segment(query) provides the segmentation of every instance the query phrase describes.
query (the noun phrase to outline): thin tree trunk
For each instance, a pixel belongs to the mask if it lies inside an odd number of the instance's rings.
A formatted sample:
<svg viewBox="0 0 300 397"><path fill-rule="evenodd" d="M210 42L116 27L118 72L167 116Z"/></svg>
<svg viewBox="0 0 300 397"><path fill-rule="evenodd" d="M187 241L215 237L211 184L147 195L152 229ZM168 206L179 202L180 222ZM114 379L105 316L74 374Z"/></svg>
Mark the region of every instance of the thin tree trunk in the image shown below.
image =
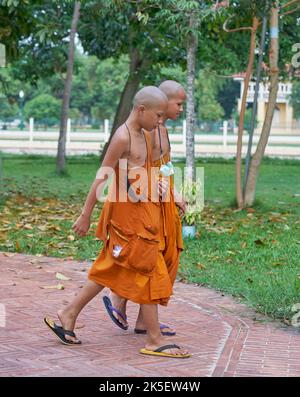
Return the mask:
<svg viewBox="0 0 300 397"><path fill-rule="evenodd" d="M236 198L238 209L243 208L243 202L242 179L242 142L244 126L245 112L246 111L247 95L250 81L253 69L255 50L255 44L256 34L259 23L258 19L254 16L252 24L249 55L249 59L245 77L244 82L244 88L240 113L238 131L237 147L236 162Z"/></svg>
<svg viewBox="0 0 300 397"><path fill-rule="evenodd" d="M118 127L124 123L129 115L132 108L132 104L134 96L138 90L140 82L142 78L143 73L147 70L150 65L151 61L148 57L141 57L137 49L135 48L131 48L130 53L130 65L129 76L123 90L113 124L108 142L105 145L101 153L100 158L100 163L102 163L106 153L108 147L115 132Z"/></svg>
<svg viewBox="0 0 300 397"><path fill-rule="evenodd" d="M250 126L249 135L248 145L245 163L244 181L243 186L243 196L245 193L245 189L249 173L249 169L251 157L252 150L253 136L255 127L255 123L257 114L257 105L260 85L262 66L264 50L265 46L266 36L267 23L268 19L265 14L263 17L262 29L261 40L259 51L259 57L257 71L256 76L256 80L254 96L253 103L252 114Z"/></svg>
<svg viewBox="0 0 300 397"><path fill-rule="evenodd" d="M141 58L139 54L137 49L133 48L130 52L130 65L129 76L126 83L122 93L114 120L112 129L112 133L122 124L124 123L130 113L132 106L132 101L134 96L138 89L141 80L142 74L141 72L145 69L145 65L147 62L147 60Z"/></svg>
<svg viewBox="0 0 300 397"><path fill-rule="evenodd" d="M187 48L187 93L186 128L186 178L192 181L195 177L195 140L194 136L195 116L195 99L194 95L195 81L196 57L196 53L198 44L198 38L195 32L197 25L197 20L194 14L191 14L190 18L189 25L192 31L188 39Z"/></svg>
<svg viewBox="0 0 300 397"><path fill-rule="evenodd" d="M75 42L75 38L80 12L80 1L75 1L73 14L71 27L68 57L67 73L65 83L62 103L60 125L60 131L59 135L57 156L56 163L56 170L58 174L64 173L66 166L65 156L66 150L66 140L67 124L69 108L71 92L72 80L73 68L74 62Z"/></svg>
<svg viewBox="0 0 300 397"><path fill-rule="evenodd" d="M261 134L257 147L250 164L249 173L245 191L245 199L244 206L252 206L255 198L256 184L260 165L263 157L270 133L277 98L279 75L278 60L279 54L278 23L279 19L278 12L278 8L273 8L271 11L270 24L271 36L269 56L270 68L270 75L271 73L270 82L269 97L267 110Z"/></svg>

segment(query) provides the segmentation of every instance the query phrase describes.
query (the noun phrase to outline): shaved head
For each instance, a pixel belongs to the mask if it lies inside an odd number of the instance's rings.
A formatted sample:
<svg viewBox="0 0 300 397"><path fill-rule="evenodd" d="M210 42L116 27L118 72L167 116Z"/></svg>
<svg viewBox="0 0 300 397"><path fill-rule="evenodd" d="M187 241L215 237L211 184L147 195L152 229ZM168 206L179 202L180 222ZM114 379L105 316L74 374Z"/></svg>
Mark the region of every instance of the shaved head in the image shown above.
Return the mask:
<svg viewBox="0 0 300 397"><path fill-rule="evenodd" d="M161 103L167 103L168 99L168 98L164 92L158 88L154 86L147 86L138 91L135 96L133 100L133 107L136 108L141 105L145 106L146 107L151 107L156 106Z"/></svg>
<svg viewBox="0 0 300 397"><path fill-rule="evenodd" d="M184 93L185 93L184 87L179 83L177 81L171 80L166 80L159 85L159 89L165 93L169 100L170 99L174 97L181 91Z"/></svg>

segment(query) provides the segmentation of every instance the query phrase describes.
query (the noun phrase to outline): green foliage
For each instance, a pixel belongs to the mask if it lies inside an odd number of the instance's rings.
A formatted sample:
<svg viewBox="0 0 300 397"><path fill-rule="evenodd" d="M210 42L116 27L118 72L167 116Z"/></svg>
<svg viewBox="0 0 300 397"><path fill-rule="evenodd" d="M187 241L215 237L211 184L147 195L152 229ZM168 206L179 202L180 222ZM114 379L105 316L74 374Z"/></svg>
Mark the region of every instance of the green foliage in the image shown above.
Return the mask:
<svg viewBox="0 0 300 397"><path fill-rule="evenodd" d="M237 100L240 96L240 83L231 79L226 79L223 85L222 86L219 90L217 96L217 100L220 104L224 110L225 114L225 119L230 119L237 104Z"/></svg>
<svg viewBox="0 0 300 397"><path fill-rule="evenodd" d="M199 181L195 182L189 181L185 181L183 188L181 193L187 203L187 207L185 212L182 217L183 224L190 225L198 225L201 219L201 214L203 207L200 198L200 194L202 187Z"/></svg>
<svg viewBox="0 0 300 397"><path fill-rule="evenodd" d="M205 70L201 70L198 74L195 84L195 95L197 102L197 114L198 118L202 121L216 121L222 119L224 115L224 111L220 104L218 103L217 98L217 94L219 89L223 82L223 81L215 79L213 75L209 73Z"/></svg>
<svg viewBox="0 0 300 397"><path fill-rule="evenodd" d="M26 118L33 117L36 121L38 123L44 124L50 126L55 124L58 122L60 115L61 102L49 94L41 94L26 103L24 110L25 116Z"/></svg>
<svg viewBox="0 0 300 397"><path fill-rule="evenodd" d="M246 109L244 119L244 127L245 131L249 132L251 127L252 109L250 107ZM238 126L240 114L236 111L234 114L235 121ZM256 128L258 123L256 118L254 125L255 129Z"/></svg>
<svg viewBox="0 0 300 397"><path fill-rule="evenodd" d="M83 55L79 57L80 66L78 72L74 77L73 82L73 86L71 100L71 106L80 110L81 114L88 119L92 117L99 120L107 119L112 119L117 107L118 101L120 97L128 75L128 59L124 56L116 60L110 58L100 62L96 57L88 57Z"/></svg>
<svg viewBox="0 0 300 397"><path fill-rule="evenodd" d="M6 46L8 62L14 62L17 69L18 67L18 79L25 80L37 81L38 77L50 75L54 72L63 72L66 70L67 50L68 44L67 40L72 17L73 3L68 1L64 2L45 0L37 0L33 2L23 0L15 1L8 0L0 2L0 18L1 22L0 35L0 41Z"/></svg>
<svg viewBox="0 0 300 397"><path fill-rule="evenodd" d="M184 58L185 54L184 48L173 44L178 43L178 33L173 28L161 15L161 7L167 4L163 1L122 2L116 1L102 1L90 1L83 7L78 29L78 33L84 49L91 55L95 55L100 59L105 59L111 57L117 58L122 55L129 55L135 52L138 58L135 65L135 69L140 72L143 82L147 82L155 77L155 75L160 68L164 66L172 66L176 64L185 64Z"/></svg>
<svg viewBox="0 0 300 397"><path fill-rule="evenodd" d="M5 97L1 97L3 98L0 98L0 121L11 121L15 119L18 115L19 110L16 104L10 105L6 98Z"/></svg>
<svg viewBox="0 0 300 397"><path fill-rule="evenodd" d="M228 75L245 70L248 58L249 40L249 31L226 33L221 26L229 16L229 27L249 26L253 15L261 16L263 11L268 13L273 0L254 1L246 0L230 2L230 7L222 7L216 11L213 6L217 1L169 0L141 0L137 2L128 2L113 0L82 1L78 33L85 51L105 61L102 65L95 61L82 61L78 55L75 60L71 107L84 118L112 118L129 72L128 68L130 55L134 49L138 54L136 72L140 74L142 84L159 84L163 78L173 78L185 84L186 50L186 40L191 31L188 21L192 12L197 17L197 26L193 33L198 35L197 65L200 70L209 66L212 74ZM0 3L0 39L7 47L9 61L14 59L8 90L3 90L10 103L17 103L19 90L24 89L27 101L42 93L47 93L61 100L66 67L68 38L74 2L3 0ZM280 59L281 75L285 75L285 64L291 62L293 44L300 41L299 19L296 13L280 18ZM205 102L197 106L202 118L207 119L222 117L222 109L216 101L216 92L210 92L209 86L212 82L207 82L207 91L204 96L199 94L206 89L196 90L197 100ZM235 103L219 98L228 118ZM36 86L36 92L30 87L24 85L23 81L32 81ZM267 31L266 46L266 55L270 35ZM3 84L3 71L0 69L0 80ZM221 76L215 78L220 82L224 81ZM116 61L120 59L120 62L112 63L110 56Z"/></svg>
<svg viewBox="0 0 300 397"><path fill-rule="evenodd" d="M128 74L128 59L125 55L118 60L110 59L100 61L95 57L89 57L85 55L76 54L76 66L73 77L71 100L70 116L73 120L89 122L93 119L102 120L106 118L112 119L114 115L116 108ZM42 94L47 94L61 101L63 96L64 76L59 73L40 78L34 83L25 83L17 79L19 67L12 65L8 67L0 69L0 93L3 97L1 104L5 102L5 107L11 107L11 111L5 110L6 115L8 111L14 113L13 108L16 108L19 102L19 91L22 89L25 93L25 103ZM0 117L4 113L0 111Z"/></svg>

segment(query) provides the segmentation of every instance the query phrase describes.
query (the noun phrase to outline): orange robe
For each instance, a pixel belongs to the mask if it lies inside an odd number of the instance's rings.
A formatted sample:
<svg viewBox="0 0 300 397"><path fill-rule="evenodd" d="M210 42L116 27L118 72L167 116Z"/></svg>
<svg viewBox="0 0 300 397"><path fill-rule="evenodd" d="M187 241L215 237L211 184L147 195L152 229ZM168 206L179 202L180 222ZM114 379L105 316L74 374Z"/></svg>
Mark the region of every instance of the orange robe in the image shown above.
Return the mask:
<svg viewBox="0 0 300 397"><path fill-rule="evenodd" d="M107 287L120 296L139 304L157 304L166 305L172 293L172 283L163 254L165 243L162 239L164 227L164 206L160 201L136 202L129 201L123 203L119 199L120 190L124 187L118 166L115 171L116 201L106 201L101 212L96 234L104 242L104 246L89 272L89 278L99 284ZM148 173L148 188L151 189L151 171L152 159L150 133L144 132L147 146L147 160L144 166ZM115 246L121 246L122 250L117 256L114 251Z"/></svg>
<svg viewBox="0 0 300 397"><path fill-rule="evenodd" d="M183 249L182 228L179 213L174 200L173 188L174 186L174 176L170 176L170 182L171 188L170 197L169 201L162 202L163 220L163 226L161 240L159 241L164 241L164 247L162 252L168 271L169 275L172 285L174 284L178 270L179 264L180 254ZM157 160L153 162L153 166L160 167L163 163L167 163L170 159L169 153L166 153L162 158Z"/></svg>

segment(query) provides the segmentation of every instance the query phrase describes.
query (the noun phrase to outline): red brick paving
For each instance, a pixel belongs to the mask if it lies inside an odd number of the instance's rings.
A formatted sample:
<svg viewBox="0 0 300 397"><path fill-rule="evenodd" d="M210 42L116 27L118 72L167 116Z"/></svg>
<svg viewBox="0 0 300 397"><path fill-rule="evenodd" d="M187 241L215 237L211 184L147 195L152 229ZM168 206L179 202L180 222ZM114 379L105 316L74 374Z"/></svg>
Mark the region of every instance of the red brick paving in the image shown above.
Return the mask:
<svg viewBox="0 0 300 397"><path fill-rule="evenodd" d="M52 258L39 257L17 254L8 257L0 252L0 304L5 305L6 311L6 327L0 327L0 376L105 376L109 377L122 376L153 376L172 377L176 376L233 377L271 376L288 377L300 376L300 333L296 328L288 327L258 315L245 306L238 303L229 297L207 288L176 282L175 293L168 307L160 309L160 320L176 327L177 335L170 340L188 348L193 354L193 358L180 360L142 356L138 351L143 345L146 336L133 334L133 328L138 306L131 303L127 307L131 327L124 332L112 323L103 307L100 296L94 299L79 316L77 334L84 344L80 346L72 347L62 345L47 328L42 319L46 315L56 319L56 310L68 302L85 282L88 263ZM55 277L57 271L71 278L71 281L58 281ZM47 286L52 286L59 283L64 284L65 290L40 288Z"/></svg>

